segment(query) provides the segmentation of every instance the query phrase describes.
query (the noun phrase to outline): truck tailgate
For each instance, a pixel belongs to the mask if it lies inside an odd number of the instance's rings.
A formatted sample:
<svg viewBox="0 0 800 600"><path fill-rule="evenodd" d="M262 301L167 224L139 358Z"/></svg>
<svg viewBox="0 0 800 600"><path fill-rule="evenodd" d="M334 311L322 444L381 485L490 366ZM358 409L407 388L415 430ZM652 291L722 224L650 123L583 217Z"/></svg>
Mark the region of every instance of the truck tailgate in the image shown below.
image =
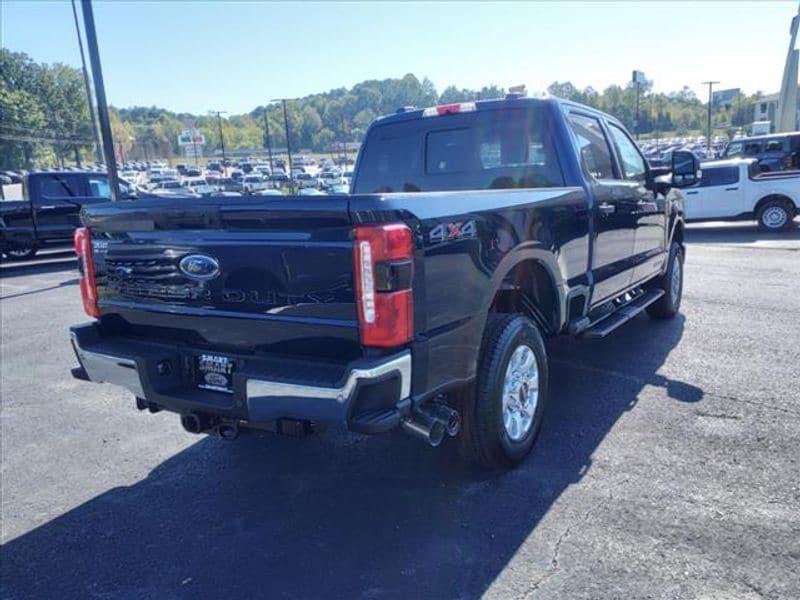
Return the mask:
<svg viewBox="0 0 800 600"><path fill-rule="evenodd" d="M353 282L353 245L347 197L307 197L180 200L146 200L105 204L85 209L83 219L92 230L101 320L104 325L130 335L142 335L242 351L266 350L291 354L330 355L342 360L360 354Z"/></svg>

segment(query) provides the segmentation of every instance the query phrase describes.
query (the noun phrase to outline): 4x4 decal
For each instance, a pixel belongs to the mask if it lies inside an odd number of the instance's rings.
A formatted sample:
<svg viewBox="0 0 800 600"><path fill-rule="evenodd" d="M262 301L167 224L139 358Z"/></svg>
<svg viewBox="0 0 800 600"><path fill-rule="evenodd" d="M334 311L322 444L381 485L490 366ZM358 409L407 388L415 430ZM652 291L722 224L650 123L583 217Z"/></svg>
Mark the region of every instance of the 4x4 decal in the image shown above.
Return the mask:
<svg viewBox="0 0 800 600"><path fill-rule="evenodd" d="M429 234L429 240L433 243L438 243L458 239L475 237L476 233L476 224L474 219L466 221L447 223L440 223L431 230Z"/></svg>

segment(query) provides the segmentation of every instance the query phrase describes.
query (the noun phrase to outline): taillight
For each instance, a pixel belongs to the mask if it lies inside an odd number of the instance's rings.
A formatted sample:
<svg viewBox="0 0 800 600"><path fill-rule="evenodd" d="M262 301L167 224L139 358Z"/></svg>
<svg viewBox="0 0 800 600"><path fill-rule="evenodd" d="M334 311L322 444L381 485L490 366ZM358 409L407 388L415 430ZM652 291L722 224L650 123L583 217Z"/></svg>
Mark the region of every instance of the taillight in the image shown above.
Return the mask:
<svg viewBox="0 0 800 600"><path fill-rule="evenodd" d="M82 227L75 230L74 237L74 246L78 259L78 264L80 275L80 288L83 305L85 312L90 316L96 318L100 316L99 310L92 249L91 230L85 227Z"/></svg>
<svg viewBox="0 0 800 600"><path fill-rule="evenodd" d="M411 285L413 274L413 238L411 230L404 224L377 225L355 227L355 271L356 293L361 343L366 346L381 347L391 347L404 344L413 338L413 301Z"/></svg>

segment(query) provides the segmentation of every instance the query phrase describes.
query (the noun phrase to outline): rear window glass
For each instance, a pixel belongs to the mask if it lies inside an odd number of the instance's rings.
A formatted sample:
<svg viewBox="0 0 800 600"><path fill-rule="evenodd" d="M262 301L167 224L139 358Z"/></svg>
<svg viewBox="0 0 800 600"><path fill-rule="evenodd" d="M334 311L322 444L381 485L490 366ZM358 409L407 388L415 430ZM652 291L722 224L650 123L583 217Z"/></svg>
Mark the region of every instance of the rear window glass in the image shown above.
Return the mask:
<svg viewBox="0 0 800 600"><path fill-rule="evenodd" d="M66 198L77 197L81 195L80 178L70 175L61 175L53 174L39 177L40 195L42 199L55 198Z"/></svg>
<svg viewBox="0 0 800 600"><path fill-rule="evenodd" d="M475 190L564 186L563 177L541 111L537 108L488 110L429 118L422 118L374 127L366 140L354 189L354 193L393 192L414 192L432 190Z"/></svg>

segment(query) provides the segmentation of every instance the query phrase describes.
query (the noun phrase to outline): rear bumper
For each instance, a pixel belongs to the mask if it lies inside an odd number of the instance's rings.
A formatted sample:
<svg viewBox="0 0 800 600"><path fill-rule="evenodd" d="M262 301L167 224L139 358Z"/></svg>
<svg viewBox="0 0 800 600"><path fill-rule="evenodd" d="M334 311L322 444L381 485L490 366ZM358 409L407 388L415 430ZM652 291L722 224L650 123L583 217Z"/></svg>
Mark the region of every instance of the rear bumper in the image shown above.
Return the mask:
<svg viewBox="0 0 800 600"><path fill-rule="evenodd" d="M236 364L232 394L198 388L196 380L194 357L209 350L123 337L105 335L100 323L94 322L71 327L71 341L82 370L76 377L121 386L153 406L179 413L197 412L256 426L287 419L327 423L366 433L377 433L395 427L410 410L412 358L409 350L379 359L362 359L348 363L319 362L305 358L226 354Z"/></svg>

